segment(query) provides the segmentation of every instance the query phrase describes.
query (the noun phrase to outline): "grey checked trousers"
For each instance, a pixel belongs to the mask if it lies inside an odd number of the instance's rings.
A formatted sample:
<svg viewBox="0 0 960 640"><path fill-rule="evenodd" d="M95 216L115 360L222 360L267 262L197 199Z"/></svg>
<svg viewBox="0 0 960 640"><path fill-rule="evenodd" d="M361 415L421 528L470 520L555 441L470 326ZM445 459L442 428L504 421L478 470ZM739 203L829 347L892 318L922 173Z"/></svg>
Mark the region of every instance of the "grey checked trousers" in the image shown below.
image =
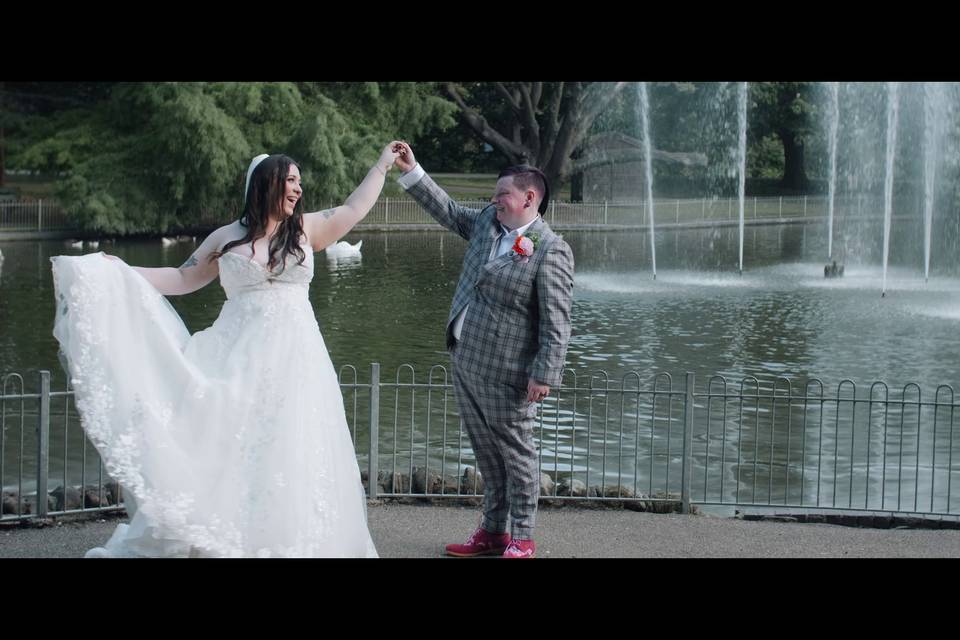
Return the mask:
<svg viewBox="0 0 960 640"><path fill-rule="evenodd" d="M501 383L485 381L465 370L457 357L457 346L451 351L454 388L461 416L475 455L478 468L484 480L484 514L481 526L491 533L507 532L507 516L511 519L511 536L518 539L532 539L540 488L539 458L534 439L536 404L526 402L527 390Z"/></svg>

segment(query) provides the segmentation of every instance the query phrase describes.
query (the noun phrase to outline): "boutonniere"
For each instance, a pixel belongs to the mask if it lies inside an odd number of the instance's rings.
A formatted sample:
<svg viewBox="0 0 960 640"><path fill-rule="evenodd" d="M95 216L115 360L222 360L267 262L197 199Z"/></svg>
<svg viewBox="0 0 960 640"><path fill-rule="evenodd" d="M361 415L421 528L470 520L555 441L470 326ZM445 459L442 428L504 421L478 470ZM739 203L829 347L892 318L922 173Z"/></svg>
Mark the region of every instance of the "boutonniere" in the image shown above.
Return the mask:
<svg viewBox="0 0 960 640"><path fill-rule="evenodd" d="M532 256L539 243L540 237L538 234L531 234L527 235L518 235L512 248L515 262L525 263L529 261L529 257Z"/></svg>

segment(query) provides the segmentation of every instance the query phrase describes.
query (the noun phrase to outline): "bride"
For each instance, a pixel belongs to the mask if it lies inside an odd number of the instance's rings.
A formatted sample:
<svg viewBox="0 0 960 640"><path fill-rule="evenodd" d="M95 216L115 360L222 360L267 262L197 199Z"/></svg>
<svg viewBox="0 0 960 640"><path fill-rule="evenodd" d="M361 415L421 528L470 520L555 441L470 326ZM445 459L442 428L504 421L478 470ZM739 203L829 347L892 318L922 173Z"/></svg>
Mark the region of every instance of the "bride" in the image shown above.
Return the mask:
<svg viewBox="0 0 960 640"><path fill-rule="evenodd" d="M286 155L258 155L247 170L244 212L239 220L215 230L180 268L136 268L103 253L52 257L57 309L54 330L71 379L84 429L100 453L110 475L123 485L130 524L120 524L106 545L89 551L87 557L377 557L367 526L365 496L346 420L338 381L307 295L316 253L340 239L371 210L397 155L398 142L391 142L344 205L325 211L303 214L300 167ZM228 297L213 326L191 335L164 295L190 294L218 277Z"/></svg>

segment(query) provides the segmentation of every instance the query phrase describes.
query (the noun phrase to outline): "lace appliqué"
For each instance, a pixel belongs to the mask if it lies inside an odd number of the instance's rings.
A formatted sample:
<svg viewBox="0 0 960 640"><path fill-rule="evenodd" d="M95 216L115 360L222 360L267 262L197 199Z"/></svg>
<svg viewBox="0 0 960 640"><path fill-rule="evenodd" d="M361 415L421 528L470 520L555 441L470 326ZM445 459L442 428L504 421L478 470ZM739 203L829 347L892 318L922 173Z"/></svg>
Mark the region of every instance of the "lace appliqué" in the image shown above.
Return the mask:
<svg viewBox="0 0 960 640"><path fill-rule="evenodd" d="M229 298L213 326L173 346L173 369L165 368L154 374L172 390L167 400L136 392L118 396L112 366L109 328L100 320L105 306L131 303L119 296L123 285L136 286L137 305L131 316L144 324L145 339L160 329L167 336L175 315L165 298L125 265L106 262L63 263L64 274L54 260L57 309L55 335L68 348L67 365L85 431L104 459L107 472L136 497L137 507L157 525L189 543L200 555L220 557L298 557L337 554L336 549L356 549L356 540L341 540L340 501L354 494L362 505L363 497L338 388L307 293L313 268L312 252L303 265L292 263L278 276L240 256L220 260L221 282ZM223 501L212 502L204 487L191 488L187 482L158 482L171 442L190 443L190 433L200 439L213 438L222 459L206 457L196 462L207 477L214 478L222 466ZM220 424L195 422L183 403ZM351 528L353 538L366 533L365 518ZM304 389L298 382L301 367L308 369L310 384ZM333 391L317 406L317 384ZM276 522L271 514L286 510L295 518ZM356 494L344 490L344 483L356 481ZM346 448L331 448L332 441L345 442ZM300 365L305 344L310 355ZM140 381L121 380L127 387ZM263 361L274 357L275 366Z"/></svg>

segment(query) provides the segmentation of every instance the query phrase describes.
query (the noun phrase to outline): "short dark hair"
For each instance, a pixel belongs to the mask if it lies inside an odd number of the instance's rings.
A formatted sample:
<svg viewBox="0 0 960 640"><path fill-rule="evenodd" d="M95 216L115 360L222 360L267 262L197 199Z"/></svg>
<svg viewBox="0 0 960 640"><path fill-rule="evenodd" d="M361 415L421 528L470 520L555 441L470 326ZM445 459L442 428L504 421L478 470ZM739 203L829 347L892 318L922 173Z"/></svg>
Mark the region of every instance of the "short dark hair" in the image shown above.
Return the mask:
<svg viewBox="0 0 960 640"><path fill-rule="evenodd" d="M498 176L498 179L512 175L514 184L519 190L524 190L532 188L540 194L542 198L538 208L538 212L543 215L546 211L549 198L549 186L546 177L542 171L535 167L523 164L521 165L513 165L502 170Z"/></svg>

